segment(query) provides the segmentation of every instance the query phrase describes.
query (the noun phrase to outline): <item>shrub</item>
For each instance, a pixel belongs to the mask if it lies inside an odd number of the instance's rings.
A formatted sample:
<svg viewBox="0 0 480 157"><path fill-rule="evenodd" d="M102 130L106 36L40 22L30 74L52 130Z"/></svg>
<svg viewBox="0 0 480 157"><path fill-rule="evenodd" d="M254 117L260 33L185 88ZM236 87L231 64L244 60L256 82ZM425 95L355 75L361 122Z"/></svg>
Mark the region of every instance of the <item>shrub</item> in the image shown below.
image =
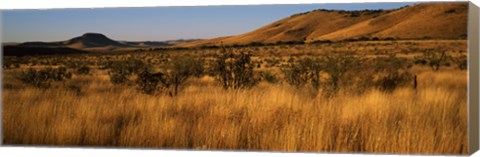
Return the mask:
<svg viewBox="0 0 480 157"><path fill-rule="evenodd" d="M301 87L308 83L309 79L310 79L308 71L306 68L306 67L300 65L300 64L292 62L293 63L289 63L281 67L281 69L280 69L284 76L284 80L289 84L296 87Z"/></svg>
<svg viewBox="0 0 480 157"><path fill-rule="evenodd" d="M401 86L406 85L412 80L413 76L409 73L405 71L403 72L397 72L386 75L378 80L379 88L379 89L383 91L390 92L396 89L397 87Z"/></svg>
<svg viewBox="0 0 480 157"><path fill-rule="evenodd" d="M82 90L80 85L67 85L66 87L73 92L78 96L82 96L83 95Z"/></svg>
<svg viewBox="0 0 480 157"><path fill-rule="evenodd" d="M151 73L147 70L137 74L137 79L135 82L139 90L146 94L153 95L169 90L173 85L173 93L169 92L170 96L177 95L179 90L179 87L186 82L187 79L193 76L195 77L199 77L203 76L204 72L204 61L201 59L196 59L190 56L177 56L172 59L163 65L163 72ZM123 74L119 76L124 76Z"/></svg>
<svg viewBox="0 0 480 157"><path fill-rule="evenodd" d="M278 82L278 78L270 71L266 70L267 71L263 71L260 73L262 80L264 80L270 83L274 83Z"/></svg>
<svg viewBox="0 0 480 157"><path fill-rule="evenodd" d="M4 61L2 68L5 69L9 69L13 66L11 65L13 64L7 63Z"/></svg>
<svg viewBox="0 0 480 157"><path fill-rule="evenodd" d="M266 67L273 67L280 63L280 60L275 58L269 59L270 58L267 58L263 60L267 63Z"/></svg>
<svg viewBox="0 0 480 157"><path fill-rule="evenodd" d="M297 62L291 61L289 61L286 66L285 64L281 69L284 75L284 78L287 83L296 87L301 87L309 83L316 89L320 89L320 81L321 77L320 73L322 72L323 66L323 62L321 58L310 58L306 57L308 58L300 58Z"/></svg>
<svg viewBox="0 0 480 157"><path fill-rule="evenodd" d="M33 69L29 69L25 72L23 72L16 78L18 79L24 83L39 88L48 88L50 87L50 83L48 75L45 71L38 71Z"/></svg>
<svg viewBox="0 0 480 157"><path fill-rule="evenodd" d="M455 59L453 59L454 62L460 70L466 70L468 67L468 61L466 56L464 55Z"/></svg>
<svg viewBox="0 0 480 157"><path fill-rule="evenodd" d="M376 72L378 76L377 77L376 84L379 89L383 91L390 92L394 90L398 87L400 86L404 86L411 82L414 77L409 71L410 66L407 63L406 59L401 59L394 56L396 55L391 55L387 57L380 57L376 58L375 71Z"/></svg>
<svg viewBox="0 0 480 157"><path fill-rule="evenodd" d="M341 54L333 54L325 55L324 58L324 65L325 63L323 70L329 75L329 79L328 84L330 88L329 88L331 93L335 93L339 90L339 85L341 82L350 81L350 79L345 79L344 77L346 73L350 70L355 68L359 68L361 65L361 60L353 55L353 53L343 53Z"/></svg>
<svg viewBox="0 0 480 157"><path fill-rule="evenodd" d="M418 64L425 65L427 64L427 61L424 59L420 58L416 58L414 61L414 64Z"/></svg>
<svg viewBox="0 0 480 157"><path fill-rule="evenodd" d="M427 50L425 51L423 56L425 60L427 60L432 69L432 70L437 71L439 70L442 63L446 61L447 55L445 51L440 52L436 52L431 50Z"/></svg>
<svg viewBox="0 0 480 157"><path fill-rule="evenodd" d="M147 71L138 74L137 81L136 79L137 89L146 94L152 95L160 93L162 90L167 89L170 85L167 81L165 74L161 73L162 72L156 73L151 73Z"/></svg>
<svg viewBox="0 0 480 157"><path fill-rule="evenodd" d="M219 56L217 58L213 65L213 73L216 79L222 84L223 88L227 89L232 88L234 89L251 87L255 85L259 81L254 76L254 66L255 66L252 62L251 58L251 54L247 53L241 52L237 54L226 50L223 46L222 51L223 53Z"/></svg>
<svg viewBox="0 0 480 157"><path fill-rule="evenodd" d="M468 64L467 59L462 59L464 60L457 61L456 63L459 69L462 70L466 70L468 68Z"/></svg>
<svg viewBox="0 0 480 157"><path fill-rule="evenodd" d="M84 66L81 67L77 69L77 73L79 74L86 75L90 74L91 69L90 68L90 67L84 65Z"/></svg>
<svg viewBox="0 0 480 157"><path fill-rule="evenodd" d="M129 84L130 82L129 77L133 75L134 74L138 74L144 71L148 71L150 68L147 64L140 60L132 58L130 58L125 61L111 61L106 63L105 68L106 68L110 69L109 73L110 79L113 84Z"/></svg>
<svg viewBox="0 0 480 157"><path fill-rule="evenodd" d="M67 79L71 79L72 75L70 72L69 73L65 67L58 67L60 68L52 69L50 68L46 69L46 70L52 80L53 79L55 81L63 81Z"/></svg>
<svg viewBox="0 0 480 157"><path fill-rule="evenodd" d="M167 70L167 75L168 82L169 82L173 85L174 91L174 95L177 95L179 87L189 78L192 76L199 77L203 76L204 72L204 61L200 59L196 59L192 57L188 56L180 56L172 59L173 60L168 63L166 68Z"/></svg>
<svg viewBox="0 0 480 157"><path fill-rule="evenodd" d="M313 88L317 90L321 88L322 81L324 84L325 93L329 95L337 92L341 83L345 86L353 86L358 84L362 79L367 80L361 77L365 75L359 75L363 69L361 67L362 64L360 64L363 60L357 58L351 53L344 53L340 54L332 54L324 55L320 57L312 58L301 58L296 62L290 62L283 66L281 70L284 75L285 81L289 84L297 87L301 87L309 83ZM329 76L327 78L322 80L322 74L326 74Z"/></svg>
<svg viewBox="0 0 480 157"><path fill-rule="evenodd" d="M67 71L65 67L60 67L56 69L49 68L47 69L39 70L29 69L26 71L21 72L19 76L17 76L17 79L26 84L38 88L45 88L43 89L49 88L52 81L63 81L72 77L71 73Z"/></svg>
<svg viewBox="0 0 480 157"><path fill-rule="evenodd" d="M115 72L111 72L109 75L111 83L119 85L120 84L126 84L129 80L126 74L124 73Z"/></svg>

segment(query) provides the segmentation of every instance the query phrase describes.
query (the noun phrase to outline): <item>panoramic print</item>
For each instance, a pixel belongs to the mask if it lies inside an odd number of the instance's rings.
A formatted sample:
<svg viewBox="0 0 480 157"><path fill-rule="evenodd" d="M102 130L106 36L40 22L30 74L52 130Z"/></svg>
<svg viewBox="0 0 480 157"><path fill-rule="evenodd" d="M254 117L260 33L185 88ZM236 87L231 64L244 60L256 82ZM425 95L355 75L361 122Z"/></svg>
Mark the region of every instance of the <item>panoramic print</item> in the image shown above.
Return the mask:
<svg viewBox="0 0 480 157"><path fill-rule="evenodd" d="M468 2L426 3L403 3L376 3L210 6L70 9L24 10L2 10L2 45L3 49L2 82L2 140L4 145L27 146L139 148L177 150L209 150L340 153L451 154L468 154L467 83L467 22Z"/></svg>

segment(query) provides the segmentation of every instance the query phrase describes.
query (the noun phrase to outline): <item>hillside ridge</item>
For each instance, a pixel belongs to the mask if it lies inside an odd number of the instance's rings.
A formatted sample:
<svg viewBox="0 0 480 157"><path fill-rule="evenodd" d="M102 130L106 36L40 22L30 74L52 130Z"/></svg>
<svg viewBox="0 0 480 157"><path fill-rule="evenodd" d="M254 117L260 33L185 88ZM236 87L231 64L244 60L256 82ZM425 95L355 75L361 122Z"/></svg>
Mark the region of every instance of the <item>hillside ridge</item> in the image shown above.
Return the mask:
<svg viewBox="0 0 480 157"><path fill-rule="evenodd" d="M370 39L462 39L466 39L467 29L466 25L468 10L468 3L464 2L436 2L434 3L421 3L396 9L386 10L358 10L354 11L334 10L319 9L293 15L266 25L250 32L233 36L222 37L180 44L177 46L184 47L209 46L224 44L227 45L243 45L253 43L272 43L294 41L306 42L325 41L339 41L363 38Z"/></svg>

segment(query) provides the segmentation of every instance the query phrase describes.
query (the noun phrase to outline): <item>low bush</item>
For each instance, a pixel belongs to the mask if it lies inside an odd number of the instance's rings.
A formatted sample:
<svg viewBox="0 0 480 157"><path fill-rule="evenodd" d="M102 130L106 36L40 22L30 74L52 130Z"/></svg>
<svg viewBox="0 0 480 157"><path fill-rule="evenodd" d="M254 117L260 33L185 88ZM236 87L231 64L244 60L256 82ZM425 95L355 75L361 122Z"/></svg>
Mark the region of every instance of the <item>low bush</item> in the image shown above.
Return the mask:
<svg viewBox="0 0 480 157"><path fill-rule="evenodd" d="M259 79L254 76L254 68L255 66L251 59L251 54L242 52L236 53L231 51L227 51L223 46L222 50L222 54L219 56L217 58L213 64L212 73L215 77L222 85L224 89L230 89L246 88L251 87L257 84Z"/></svg>
<svg viewBox="0 0 480 157"><path fill-rule="evenodd" d="M81 67L77 69L77 73L83 75L89 75L91 70L90 67L83 65L85 66L81 66Z"/></svg>
<svg viewBox="0 0 480 157"><path fill-rule="evenodd" d="M50 87L52 81L63 81L69 79L71 79L72 75L67 69L63 67L60 67L55 69L51 68L43 69L41 70L29 69L26 71L22 71L16 78L22 82L28 85L30 85L37 88L43 88L45 89Z"/></svg>
<svg viewBox="0 0 480 157"><path fill-rule="evenodd" d="M112 61L108 62L103 66L107 69L110 69L109 74L111 83L119 85L127 85L131 83L130 77L135 74L138 74L144 71L148 71L151 67L139 59L130 58L124 61Z"/></svg>
<svg viewBox="0 0 480 157"><path fill-rule="evenodd" d="M146 94L153 95L157 94L168 88L171 84L167 82L166 75L160 72L158 73L151 73L147 71L138 74L137 81L136 79L137 89Z"/></svg>
<svg viewBox="0 0 480 157"><path fill-rule="evenodd" d="M270 83L276 83L278 82L278 78L270 71L266 70L265 71L261 71L260 73L262 80L266 81Z"/></svg>

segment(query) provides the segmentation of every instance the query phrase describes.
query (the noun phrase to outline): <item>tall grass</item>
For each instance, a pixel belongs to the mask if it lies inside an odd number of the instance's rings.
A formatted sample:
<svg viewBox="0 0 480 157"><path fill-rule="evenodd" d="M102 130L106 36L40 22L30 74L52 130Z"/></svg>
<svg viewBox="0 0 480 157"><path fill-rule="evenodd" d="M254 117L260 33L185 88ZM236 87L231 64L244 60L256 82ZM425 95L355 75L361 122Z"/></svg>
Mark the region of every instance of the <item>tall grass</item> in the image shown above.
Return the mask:
<svg viewBox="0 0 480 157"><path fill-rule="evenodd" d="M30 88L7 89L3 91L3 112L4 144L80 146L147 147L158 148L193 149L236 150L289 151L395 153L450 154L467 154L467 116L466 71L441 71L436 73L422 73L419 77L419 86L416 91L411 88L401 88L389 93L373 90L360 94L351 94L340 91L337 96L327 98L285 85L262 84L250 89L225 91L222 87L213 85L205 78L188 87L176 97L145 95L128 88L120 88L109 85L108 80L93 77L83 85L82 91L88 91L83 94L79 94L67 88L45 90Z"/></svg>

